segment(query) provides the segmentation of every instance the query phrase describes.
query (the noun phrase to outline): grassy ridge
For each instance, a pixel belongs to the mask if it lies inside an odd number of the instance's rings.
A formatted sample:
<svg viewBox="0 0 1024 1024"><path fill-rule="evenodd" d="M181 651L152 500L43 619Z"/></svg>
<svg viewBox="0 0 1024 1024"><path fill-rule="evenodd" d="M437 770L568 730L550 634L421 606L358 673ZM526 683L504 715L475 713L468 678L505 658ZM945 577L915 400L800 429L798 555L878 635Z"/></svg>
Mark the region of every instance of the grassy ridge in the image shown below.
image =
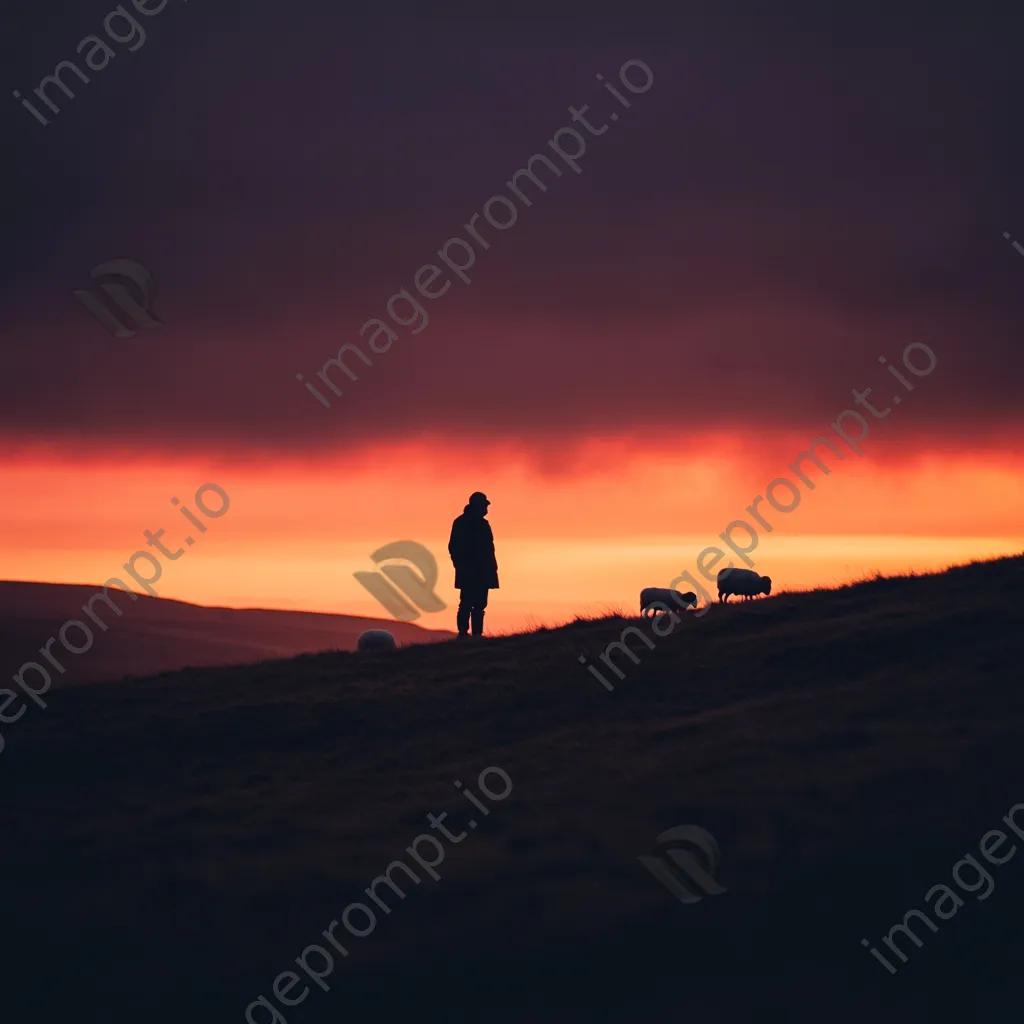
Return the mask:
<svg viewBox="0 0 1024 1024"><path fill-rule="evenodd" d="M5 934L18 945L8 962L35 1011L66 1012L85 1003L96 1020L244 1020L243 1011L331 922L427 826L426 813L448 811L450 829L464 828L474 809L452 785L496 764L511 776L515 789L467 839L449 847L437 881L416 886L363 940L351 936L326 993L315 987L302 1005L283 1011L289 1023L335 1019L355 1009L437 1020L636 1020L640 1012L742 1020L769 1009L789 1020L923 1020L952 1011L964 1022L1012 997L1024 960L1019 915L1024 906L1024 852L992 871L996 889L983 904L967 893L957 917L941 925L892 977L859 944L880 939L952 869L1024 794L1021 588L1024 560L1015 557L914 578L895 578L711 609L703 621L687 620L652 651L634 643L641 660L610 695L576 660L582 652L592 660L634 620L609 618L473 644L433 643L384 655L326 654L240 667L189 671L63 691L44 714L25 715L0 762L4 815ZM655 834L676 824L700 824L719 840L723 894L683 907L639 865L637 854L656 853Z"/></svg>

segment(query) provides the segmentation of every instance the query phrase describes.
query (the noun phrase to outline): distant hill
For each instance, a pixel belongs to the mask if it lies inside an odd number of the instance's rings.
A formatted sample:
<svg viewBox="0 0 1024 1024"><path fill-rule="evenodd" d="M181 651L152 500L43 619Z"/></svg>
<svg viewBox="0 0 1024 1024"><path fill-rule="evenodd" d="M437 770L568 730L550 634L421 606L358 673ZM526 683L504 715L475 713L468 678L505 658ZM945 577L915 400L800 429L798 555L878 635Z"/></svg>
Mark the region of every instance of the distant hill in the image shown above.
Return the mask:
<svg viewBox="0 0 1024 1024"><path fill-rule="evenodd" d="M30 1021L101 1021L105 1024L245 1021L245 1008L262 994L278 1012L257 1006L250 1021L295 1024L355 1020L453 1024L724 1024L779 1021L785 1024L964 1024L1019 1019L1024 961L1024 843L1001 819L1024 795L1024 558L1010 558L919 577L885 578L836 589L716 606L649 647L627 636L641 663L614 654L626 676L609 694L577 659L593 661L630 626L655 636L639 619L608 618L476 643L426 644L384 654L337 653L66 689L2 729L8 745L0 757L5 972ZM656 835L681 824L708 829L722 852L716 878L726 891L683 905L636 858L665 853ZM893 977L860 942L888 951L881 941L939 883L954 887L963 905L934 931L910 918L922 946L894 932L908 959ZM426 814L447 812L443 859L433 882L406 851L419 833L434 836ZM335 953L326 992L295 964L332 924L347 953ZM997 867L980 856L981 839L998 828L1017 852ZM478 777L490 765L507 772L514 789L501 801L487 798ZM969 853L993 875L994 889L985 899L973 867L956 865ZM366 888L388 868L400 891L378 883L373 901ZM275 979L298 1000L295 1008L274 996ZM489 807L486 818L454 783ZM411 883L396 860L420 872Z"/></svg>
<svg viewBox="0 0 1024 1024"><path fill-rule="evenodd" d="M54 688L63 684L117 679L127 676L146 676L189 667L235 665L333 650L355 650L359 634L372 627L390 630L402 646L448 639L454 634L387 619L295 611L209 607L139 594L137 602L111 589L112 598L124 614L119 618L102 601L93 607L109 628L103 633L81 610L100 586L0 581L0 665L7 680L26 660L46 664L38 650L71 617L87 622L96 637L93 647L81 655L69 654L58 641L50 650L67 671L62 676L53 668ZM69 634L77 646L84 642L80 631Z"/></svg>

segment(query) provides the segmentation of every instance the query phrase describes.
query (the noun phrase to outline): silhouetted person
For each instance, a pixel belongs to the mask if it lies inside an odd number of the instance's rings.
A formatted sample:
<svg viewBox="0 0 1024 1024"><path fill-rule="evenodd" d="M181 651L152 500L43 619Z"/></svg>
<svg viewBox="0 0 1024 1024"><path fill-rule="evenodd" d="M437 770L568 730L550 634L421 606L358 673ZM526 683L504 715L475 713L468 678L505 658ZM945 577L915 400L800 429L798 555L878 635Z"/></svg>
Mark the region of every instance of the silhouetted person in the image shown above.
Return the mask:
<svg viewBox="0 0 1024 1024"><path fill-rule="evenodd" d="M482 636L484 615L488 599L488 589L499 589L493 534L490 525L485 518L490 503L482 492L473 492L462 514L454 520L448 548L455 570L455 587L460 590L460 601L457 613L457 623L460 638L468 636L471 621L473 636Z"/></svg>

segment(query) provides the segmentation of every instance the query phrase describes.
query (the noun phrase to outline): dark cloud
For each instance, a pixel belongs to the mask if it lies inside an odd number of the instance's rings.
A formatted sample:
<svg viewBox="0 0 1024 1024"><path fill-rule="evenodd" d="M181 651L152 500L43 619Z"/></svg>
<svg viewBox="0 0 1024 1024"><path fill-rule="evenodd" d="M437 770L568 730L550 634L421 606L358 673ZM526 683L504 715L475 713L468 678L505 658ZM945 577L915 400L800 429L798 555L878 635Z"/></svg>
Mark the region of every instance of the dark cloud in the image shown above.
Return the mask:
<svg viewBox="0 0 1024 1024"><path fill-rule="evenodd" d="M1006 17L872 14L824 18L793 7L778 16L694 12L691 18L478 16L420 8L341 17L334 8L247 3L244 19L215 4L169 0L136 53L121 53L43 128L11 98L5 114L18 156L6 194L0 431L10 439L69 438L151 445L298 449L421 433L529 439L614 430L813 426L853 387L863 387L912 340L931 344L942 361L915 416L956 437L1002 430L1018 421L1024 259L1000 235L1024 231L1024 177L1014 114L1020 83ZM485 225L470 278L423 305L430 320L421 334L398 326L399 339L367 369L325 410L293 376L311 378L369 317L386 317L386 303L452 235L470 239L464 225L569 119L567 106L582 107L604 134L588 141L579 176L566 167L504 233ZM116 257L138 258L156 278L162 328L127 339L110 338L71 297L95 264ZM17 14L5 41L11 85L26 95L112 8L51 10L45 23ZM635 57L651 67L656 82L626 110L598 82Z"/></svg>

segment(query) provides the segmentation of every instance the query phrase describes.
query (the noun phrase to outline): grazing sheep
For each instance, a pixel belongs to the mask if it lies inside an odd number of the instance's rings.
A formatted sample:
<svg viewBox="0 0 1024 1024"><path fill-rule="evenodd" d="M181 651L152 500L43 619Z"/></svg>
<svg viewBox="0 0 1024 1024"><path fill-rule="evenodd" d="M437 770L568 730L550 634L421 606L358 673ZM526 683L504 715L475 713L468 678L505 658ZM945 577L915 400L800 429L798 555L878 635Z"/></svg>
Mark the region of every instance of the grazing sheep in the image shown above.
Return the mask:
<svg viewBox="0 0 1024 1024"><path fill-rule="evenodd" d="M744 600L748 600L759 594L770 595L772 582L769 577L760 575L752 570L739 568L728 568L720 571L717 578L720 601L726 601L731 594L741 596Z"/></svg>
<svg viewBox="0 0 1024 1024"><path fill-rule="evenodd" d="M364 632L359 636L357 645L358 651L375 651L394 650L398 647L394 635L389 631L381 629L371 629Z"/></svg>
<svg viewBox="0 0 1024 1024"><path fill-rule="evenodd" d="M691 592L682 593L671 588L643 588L640 595L640 610L643 617L653 617L658 612L671 611L674 604L684 608L691 608L697 605L697 596ZM653 607L660 604L663 608ZM651 615L647 616L649 610Z"/></svg>

